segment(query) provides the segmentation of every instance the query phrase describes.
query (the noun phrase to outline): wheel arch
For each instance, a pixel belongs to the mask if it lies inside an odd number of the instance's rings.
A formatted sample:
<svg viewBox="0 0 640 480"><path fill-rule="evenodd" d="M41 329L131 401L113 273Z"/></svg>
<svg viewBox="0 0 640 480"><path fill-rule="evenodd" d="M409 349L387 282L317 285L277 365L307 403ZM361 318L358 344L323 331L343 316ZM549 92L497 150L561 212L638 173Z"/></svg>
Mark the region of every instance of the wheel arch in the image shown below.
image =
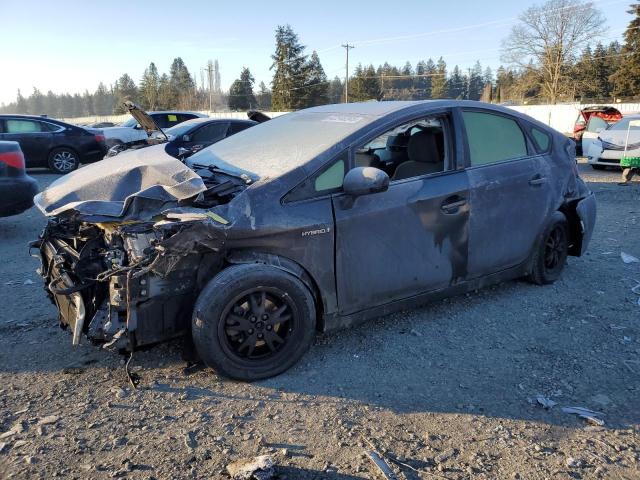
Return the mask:
<svg viewBox="0 0 640 480"><path fill-rule="evenodd" d="M316 310L316 330L321 331L325 330L324 308L321 294L318 285L311 275L297 262L286 257L279 255L256 251L238 250L227 253L226 260L229 264L249 264L254 263L272 266L290 274L297 278L308 288L312 295Z"/></svg>

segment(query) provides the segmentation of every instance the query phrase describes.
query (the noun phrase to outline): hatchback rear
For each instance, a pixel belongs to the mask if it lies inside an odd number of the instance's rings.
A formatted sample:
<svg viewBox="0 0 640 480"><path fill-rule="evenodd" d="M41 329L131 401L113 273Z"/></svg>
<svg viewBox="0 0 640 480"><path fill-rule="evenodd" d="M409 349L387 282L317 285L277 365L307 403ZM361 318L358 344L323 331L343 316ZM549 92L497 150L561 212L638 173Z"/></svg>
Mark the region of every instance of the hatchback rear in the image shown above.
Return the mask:
<svg viewBox="0 0 640 480"><path fill-rule="evenodd" d="M0 216L3 217L21 213L29 208L33 205L33 198L38 192L38 186L36 181L25 174L25 162L23 154L18 143L10 141L0 141Z"/></svg>

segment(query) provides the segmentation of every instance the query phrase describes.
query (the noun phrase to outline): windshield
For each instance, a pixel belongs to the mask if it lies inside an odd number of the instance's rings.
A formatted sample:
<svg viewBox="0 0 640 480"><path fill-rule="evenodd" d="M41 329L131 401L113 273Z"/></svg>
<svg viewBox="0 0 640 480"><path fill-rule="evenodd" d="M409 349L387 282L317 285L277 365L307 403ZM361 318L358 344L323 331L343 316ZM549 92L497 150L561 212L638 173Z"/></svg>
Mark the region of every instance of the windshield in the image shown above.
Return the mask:
<svg viewBox="0 0 640 480"><path fill-rule="evenodd" d="M224 170L248 172L255 174L262 179L277 177L302 165L330 148L356 131L376 120L378 116L349 113L313 112L303 111L283 115L245 130L219 142L201 151L189 158L187 164L212 165Z"/></svg>
<svg viewBox="0 0 640 480"><path fill-rule="evenodd" d="M163 131L166 133L169 137L169 135L175 138L185 134L190 130L196 125L203 122L195 121L196 122L187 121L172 127Z"/></svg>
<svg viewBox="0 0 640 480"><path fill-rule="evenodd" d="M624 130L626 131L629 127L630 122L634 121L631 127L631 131L636 131L640 130L640 117L630 118L626 118L621 120L610 127L610 130Z"/></svg>

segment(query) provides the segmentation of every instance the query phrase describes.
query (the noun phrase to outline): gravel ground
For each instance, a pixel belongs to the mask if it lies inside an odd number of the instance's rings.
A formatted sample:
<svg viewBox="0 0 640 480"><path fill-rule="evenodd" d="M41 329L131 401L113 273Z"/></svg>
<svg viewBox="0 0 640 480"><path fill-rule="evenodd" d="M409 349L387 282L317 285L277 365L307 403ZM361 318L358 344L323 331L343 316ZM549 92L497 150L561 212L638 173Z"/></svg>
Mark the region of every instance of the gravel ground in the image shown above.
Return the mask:
<svg viewBox="0 0 640 480"><path fill-rule="evenodd" d="M599 218L589 254L582 258L570 258L562 278L554 286L540 287L517 281L386 317L344 332L318 337L312 349L294 369L274 379L248 384L225 380L209 370L185 371L178 342L136 353L131 364L143 381L137 391L128 385L121 357L85 344L73 350L70 335L57 327L55 309L46 299L36 272L37 261L27 255L26 243L36 237L45 220L33 209L19 216L0 219L0 306L0 478L225 478L225 466L236 459L272 454L278 478L298 479L317 478L340 479L383 478L365 451L374 448L387 459L398 478L453 479L640 478L640 304L632 289L640 279L640 263L624 264L621 251L640 257L640 185L617 187L619 172L595 172L583 164L580 171L598 196ZM585 407L603 413L604 427L560 410L565 406ZM43 187L55 178L54 174L32 172ZM540 394L558 404L546 410L535 399Z"/></svg>

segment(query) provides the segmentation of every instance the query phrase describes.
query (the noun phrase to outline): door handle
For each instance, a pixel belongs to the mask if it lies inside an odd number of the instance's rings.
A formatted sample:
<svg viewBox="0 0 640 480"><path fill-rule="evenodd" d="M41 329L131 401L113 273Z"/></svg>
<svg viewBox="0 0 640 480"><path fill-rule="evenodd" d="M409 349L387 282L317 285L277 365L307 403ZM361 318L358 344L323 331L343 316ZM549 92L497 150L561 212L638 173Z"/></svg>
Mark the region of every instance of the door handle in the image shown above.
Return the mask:
<svg viewBox="0 0 640 480"><path fill-rule="evenodd" d="M537 175L535 176L529 180L529 184L532 186L536 186L544 184L547 180L546 177L542 177L541 175Z"/></svg>
<svg viewBox="0 0 640 480"><path fill-rule="evenodd" d="M459 208L467 204L466 199L458 197L454 198L456 199L447 200L441 205L441 209L445 214L449 214L458 213Z"/></svg>

